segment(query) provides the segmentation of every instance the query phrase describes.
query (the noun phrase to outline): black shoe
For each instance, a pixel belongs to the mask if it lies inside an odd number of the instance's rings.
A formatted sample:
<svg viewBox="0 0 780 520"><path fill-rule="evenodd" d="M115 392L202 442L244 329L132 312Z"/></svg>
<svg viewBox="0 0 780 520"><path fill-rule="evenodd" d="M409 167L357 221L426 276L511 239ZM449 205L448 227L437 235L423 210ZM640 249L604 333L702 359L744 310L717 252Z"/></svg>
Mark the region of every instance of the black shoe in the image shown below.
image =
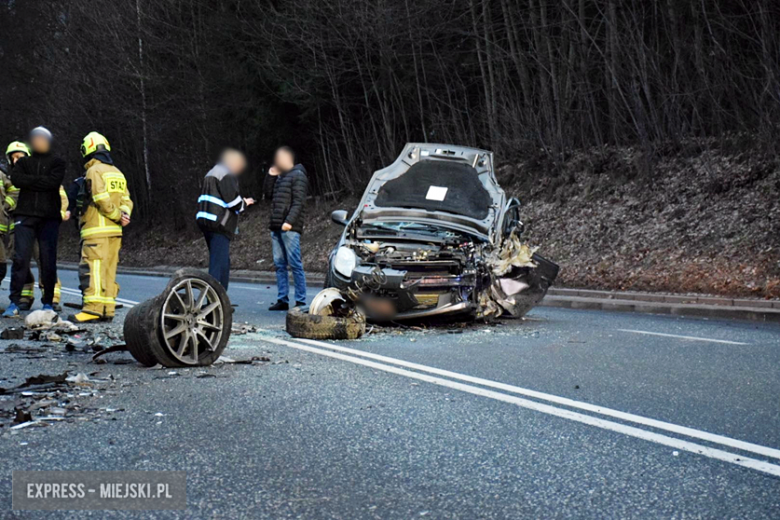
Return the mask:
<svg viewBox="0 0 780 520"><path fill-rule="evenodd" d="M297 301L296 302L295 307L305 307L307 304L305 302Z"/></svg>
<svg viewBox="0 0 780 520"><path fill-rule="evenodd" d="M29 311L31 308L32 304L30 303L19 303L18 306L19 311Z"/></svg>
<svg viewBox="0 0 780 520"><path fill-rule="evenodd" d="M289 310L289 304L286 302L281 301L277 301L275 304L271 305L268 309L270 311L285 311Z"/></svg>

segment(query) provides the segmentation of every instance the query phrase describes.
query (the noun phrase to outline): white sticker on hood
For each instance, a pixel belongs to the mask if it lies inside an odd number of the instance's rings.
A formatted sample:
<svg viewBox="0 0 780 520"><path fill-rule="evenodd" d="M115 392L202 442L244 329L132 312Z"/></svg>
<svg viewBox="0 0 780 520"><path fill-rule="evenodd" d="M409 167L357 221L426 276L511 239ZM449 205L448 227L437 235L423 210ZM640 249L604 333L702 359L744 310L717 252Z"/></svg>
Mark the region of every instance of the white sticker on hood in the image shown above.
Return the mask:
<svg viewBox="0 0 780 520"><path fill-rule="evenodd" d="M426 196L426 200L442 201L445 199L448 189L447 187L430 186Z"/></svg>

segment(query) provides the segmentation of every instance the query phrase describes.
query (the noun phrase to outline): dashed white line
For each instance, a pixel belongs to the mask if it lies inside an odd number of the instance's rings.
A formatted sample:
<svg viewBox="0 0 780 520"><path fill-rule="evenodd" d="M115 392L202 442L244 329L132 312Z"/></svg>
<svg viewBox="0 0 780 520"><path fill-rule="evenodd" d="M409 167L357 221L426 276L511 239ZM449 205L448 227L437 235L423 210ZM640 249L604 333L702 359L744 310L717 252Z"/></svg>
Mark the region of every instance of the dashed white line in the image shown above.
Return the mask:
<svg viewBox="0 0 780 520"><path fill-rule="evenodd" d="M263 337L264 341L360 365L409 378L516 405L521 407L611 431L722 461L780 477L780 466L764 461L713 448L646 430L557 407L458 382L400 368L364 359L277 338Z"/></svg>
<svg viewBox="0 0 780 520"><path fill-rule="evenodd" d="M637 334L655 336L673 338L694 341L717 343L735 345L748 345L749 343L726 340L715 339L673 334L629 329L617 329L618 331Z"/></svg>

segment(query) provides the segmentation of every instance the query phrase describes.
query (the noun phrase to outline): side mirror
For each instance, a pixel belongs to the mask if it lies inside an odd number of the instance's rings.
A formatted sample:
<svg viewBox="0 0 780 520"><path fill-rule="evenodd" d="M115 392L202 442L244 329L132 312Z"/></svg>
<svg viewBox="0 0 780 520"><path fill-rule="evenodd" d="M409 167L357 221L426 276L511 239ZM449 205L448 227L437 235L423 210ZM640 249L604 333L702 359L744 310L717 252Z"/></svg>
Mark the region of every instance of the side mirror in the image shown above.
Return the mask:
<svg viewBox="0 0 780 520"><path fill-rule="evenodd" d="M336 210L331 213L331 218L334 223L344 226L348 225L348 214L346 210Z"/></svg>

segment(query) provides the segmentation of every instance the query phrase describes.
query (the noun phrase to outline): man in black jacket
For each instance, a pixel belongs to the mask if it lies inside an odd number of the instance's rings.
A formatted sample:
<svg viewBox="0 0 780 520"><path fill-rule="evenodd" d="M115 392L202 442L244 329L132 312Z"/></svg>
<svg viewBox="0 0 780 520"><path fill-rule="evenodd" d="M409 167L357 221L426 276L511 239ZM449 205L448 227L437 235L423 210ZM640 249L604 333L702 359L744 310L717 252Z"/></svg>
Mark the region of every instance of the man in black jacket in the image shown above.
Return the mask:
<svg viewBox="0 0 780 520"><path fill-rule="evenodd" d="M32 156L19 159L11 170L10 175L13 185L20 190L17 205L14 212L15 236L15 249L11 277L11 304L3 315L5 317L19 316L19 305L30 266L34 242L38 242L40 253L39 276L43 287L54 288L57 282L57 250L59 227L62 217L62 203L59 190L63 182L66 164L63 160L51 154L52 133L44 127L37 127L30 134ZM42 296L43 310L53 310L54 290L46 290Z"/></svg>
<svg viewBox="0 0 780 520"><path fill-rule="evenodd" d="M209 274L215 278L227 289L229 284L230 262L229 249L231 240L238 231L238 216L248 206L254 204L254 199L241 197L239 190L238 177L246 168L246 157L238 150L228 149L222 153L219 162L205 177L201 194L198 200L198 212L195 218L204 235L209 251Z"/></svg>
<svg viewBox="0 0 780 520"><path fill-rule="evenodd" d="M278 300L268 310L289 310L289 293L288 266L292 271L294 280L296 306L304 306L306 301L306 281L301 257L300 238L303 228L303 215L308 186L308 182L305 168L300 164L296 164L294 151L290 148L285 146L278 149L275 156L274 166L270 168L264 184L265 197L271 201L270 229L273 249L273 258L276 269L278 292Z"/></svg>

